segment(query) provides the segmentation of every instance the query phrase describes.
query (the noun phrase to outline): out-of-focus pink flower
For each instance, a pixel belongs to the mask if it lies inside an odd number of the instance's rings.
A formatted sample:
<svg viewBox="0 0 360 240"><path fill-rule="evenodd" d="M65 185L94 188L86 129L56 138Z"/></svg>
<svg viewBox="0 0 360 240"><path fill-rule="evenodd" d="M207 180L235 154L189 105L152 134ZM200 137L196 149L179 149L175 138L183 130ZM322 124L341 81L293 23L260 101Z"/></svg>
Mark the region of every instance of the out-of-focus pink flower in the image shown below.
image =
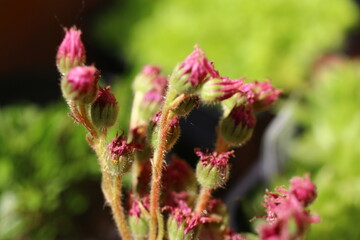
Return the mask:
<svg viewBox="0 0 360 240"><path fill-rule="evenodd" d="M294 195L304 206L306 206L313 202L317 195L316 191L316 187L314 183L312 183L309 177L309 175L305 175L304 178L296 177L292 178L290 181L291 184L290 189L290 194Z"/></svg>
<svg viewBox="0 0 360 240"><path fill-rule="evenodd" d="M77 27L73 27L69 29L65 29L65 36L62 42L59 47L57 54L56 60L58 68L59 68L60 72L64 73L74 67L79 66L84 64L85 60L85 49L83 44L81 40L81 31L75 28Z"/></svg>
<svg viewBox="0 0 360 240"><path fill-rule="evenodd" d="M264 206L266 209L266 219L269 223L260 225L259 230L260 238L263 240L294 240L303 236L311 223L316 223L320 221L319 215L310 215L309 211L305 209L306 205L315 199L316 195L315 185L310 180L307 174L304 179L296 177L291 180L291 184L290 191L283 188L276 188L277 192L271 192L267 191L264 197ZM290 229L290 223L295 223L295 229ZM306 186L304 191L304 185Z"/></svg>
<svg viewBox="0 0 360 240"><path fill-rule="evenodd" d="M277 99L281 92L282 91L277 89L272 86L270 81L262 82L261 82L256 81L245 84L242 89L242 90L247 93L248 99L248 101L252 103L254 111L261 111L266 109L274 103Z"/></svg>

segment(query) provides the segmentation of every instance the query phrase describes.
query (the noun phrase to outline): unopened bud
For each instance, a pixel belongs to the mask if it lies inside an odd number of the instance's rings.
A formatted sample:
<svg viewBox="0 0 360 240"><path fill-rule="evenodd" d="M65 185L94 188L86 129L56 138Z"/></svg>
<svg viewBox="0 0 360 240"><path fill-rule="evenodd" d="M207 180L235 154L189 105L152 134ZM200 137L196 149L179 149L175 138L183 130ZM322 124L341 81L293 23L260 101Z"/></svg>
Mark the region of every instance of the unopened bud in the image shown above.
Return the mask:
<svg viewBox="0 0 360 240"><path fill-rule="evenodd" d="M165 147L167 151L168 150L171 149L176 142L180 136L180 129L179 120L177 117L173 117L170 121L168 130L166 134L166 136L160 136L162 137L166 137L165 143ZM159 141L158 136L159 138L159 132L158 134L159 129L158 125L160 121L161 112L158 112L152 119L152 120L149 125L148 130L148 134L147 134L149 142L150 142L154 149L158 146Z"/></svg>
<svg viewBox="0 0 360 240"><path fill-rule="evenodd" d="M129 211L129 225L132 235L135 239L143 239L147 237L149 230L149 219L147 216L149 215L148 210L149 212L149 197L147 196L140 200L141 199L132 199L132 202L131 207Z"/></svg>
<svg viewBox="0 0 360 240"><path fill-rule="evenodd" d="M195 238L194 230L193 229L188 232L185 235L186 223L185 221L178 223L178 222L175 217L171 216L170 215L167 222L168 236L169 240L177 240L181 239L186 240L194 240Z"/></svg>
<svg viewBox="0 0 360 240"><path fill-rule="evenodd" d="M136 144L132 143L127 143L127 139L121 135L115 137L108 146L106 161L106 165L104 171L108 172L111 176L119 176L124 174L129 171L132 164L134 160L134 151L140 150Z"/></svg>
<svg viewBox="0 0 360 240"><path fill-rule="evenodd" d="M85 49L83 44L81 40L81 31L76 29L76 27L73 27L69 29L65 29L65 37L60 45L58 50L56 59L57 67L60 73L65 74L71 69L75 67L83 65L85 61Z"/></svg>
<svg viewBox="0 0 360 240"><path fill-rule="evenodd" d="M117 119L119 109L117 101L115 97L110 91L110 87L108 85L108 87L100 89L98 96L91 106L91 118L94 125L99 128L107 128L112 127L115 123Z"/></svg>
<svg viewBox="0 0 360 240"><path fill-rule="evenodd" d="M249 140L252 135L256 123L256 119L254 115L252 110L251 105L241 105L233 108L229 114L224 118L220 121L219 130L220 133L225 142L231 146L239 146L243 144Z"/></svg>
<svg viewBox="0 0 360 240"><path fill-rule="evenodd" d="M253 106L253 110L257 112L265 110L271 106L277 99L281 92L282 91L277 89L272 86L270 81L262 82L254 81L256 82L251 82L247 84L251 88L251 92L249 92L249 100L252 104Z"/></svg>
<svg viewBox="0 0 360 240"><path fill-rule="evenodd" d="M229 175L229 166L228 162L229 158L233 153L233 151L220 154L216 153L217 152L211 153L202 153L199 149L195 149L195 153L201 158L197 165L196 170L196 176L199 183L204 187L212 189L216 189L223 186L227 182Z"/></svg>
<svg viewBox="0 0 360 240"><path fill-rule="evenodd" d="M171 110L174 114L180 117L181 116L185 116L189 114L192 110L193 108L198 106L199 104L199 97L194 95L186 98L173 108Z"/></svg>
<svg viewBox="0 0 360 240"><path fill-rule="evenodd" d="M231 97L235 94L239 92L241 87L244 83L243 79L238 79L232 80L226 77L221 77L219 78L215 78L211 79L204 83L205 84L201 87L200 96L202 101L208 104L212 104L217 102L222 101Z"/></svg>
<svg viewBox="0 0 360 240"><path fill-rule="evenodd" d="M63 95L65 99L70 100L78 101L85 104L92 103L95 99L97 95L98 89L99 71L93 66L81 66L73 68L67 74L61 81L61 87Z"/></svg>
<svg viewBox="0 0 360 240"><path fill-rule="evenodd" d="M194 51L180 64L176 67L170 79L170 83L172 88L178 92L179 94L184 93L193 93L198 90L201 85L211 77L215 78L219 77L219 73L215 70L212 64L206 57L203 51L196 46L195 47Z"/></svg>

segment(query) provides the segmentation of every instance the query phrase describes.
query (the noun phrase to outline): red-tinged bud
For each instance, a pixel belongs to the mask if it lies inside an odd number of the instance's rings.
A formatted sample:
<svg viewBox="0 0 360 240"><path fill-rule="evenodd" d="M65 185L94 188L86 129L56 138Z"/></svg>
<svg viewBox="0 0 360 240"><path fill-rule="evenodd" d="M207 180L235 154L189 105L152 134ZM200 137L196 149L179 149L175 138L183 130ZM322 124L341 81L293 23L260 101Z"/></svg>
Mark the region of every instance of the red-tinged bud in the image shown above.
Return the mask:
<svg viewBox="0 0 360 240"><path fill-rule="evenodd" d="M166 77L160 74L161 69L159 67L150 65L145 65L142 70L136 77L133 83L133 87L134 91L138 91L144 93L145 93L155 88L159 93L165 93L162 91L166 91L167 81Z"/></svg>
<svg viewBox="0 0 360 240"><path fill-rule="evenodd" d="M178 105L173 107L171 110L174 114L180 117L181 116L185 116L189 114L193 109L199 105L199 97L195 95L194 95L187 97L179 103L178 104Z"/></svg>
<svg viewBox="0 0 360 240"><path fill-rule="evenodd" d="M225 186L224 185L228 179L229 175L229 166L228 162L229 158L233 153L233 151L228 152L220 154L215 152L211 153L204 153L200 151L197 147L195 150L196 155L200 157L200 160L197 165L196 170L196 176L199 183L204 187L212 189L216 189L220 187Z"/></svg>
<svg viewBox="0 0 360 240"><path fill-rule="evenodd" d="M149 201L149 196L146 196L141 199L135 199L132 195L131 200L131 206L129 210L129 225L132 235L135 239L142 239L147 238L147 237L149 230L149 210L150 206Z"/></svg>
<svg viewBox="0 0 360 240"><path fill-rule="evenodd" d="M73 100L82 103L86 104L91 103L95 100L98 92L98 88L99 72L94 66L81 66L73 68L67 74L61 81L61 87L64 98L68 100Z"/></svg>
<svg viewBox="0 0 360 240"><path fill-rule="evenodd" d="M108 172L111 176L119 176L129 171L134 159L134 152L140 150L140 146L134 143L128 143L127 138L122 135L115 137L108 146L107 152L106 163L104 171Z"/></svg>
<svg viewBox="0 0 360 240"><path fill-rule="evenodd" d="M241 88L244 83L244 81L242 78L240 79L231 80L230 78L226 77L221 77L219 78L215 78L211 79L204 83L205 84L201 87L200 96L202 101L208 104L218 103L216 102L222 101L231 97L235 94L241 91Z"/></svg>
<svg viewBox="0 0 360 240"><path fill-rule="evenodd" d="M291 184L289 192L297 198L304 206L308 206L309 204L313 202L317 195L316 188L315 184L311 182L309 175L305 175L304 178L296 177L292 178L290 181Z"/></svg>
<svg viewBox="0 0 360 240"><path fill-rule="evenodd" d="M239 106L235 106L231 111L228 116L227 116L220 121L220 125L219 127L222 138L231 146L239 146L243 144L249 140L252 135L256 123L256 119L253 112L251 105L241 105Z"/></svg>
<svg viewBox="0 0 360 240"><path fill-rule="evenodd" d="M212 63L207 59L203 51L196 46L195 47L194 51L180 64L176 67L171 77L170 82L172 88L176 90L179 94L184 93L192 93L196 91L200 85L201 85L211 77L214 78L219 78L219 73L214 68Z"/></svg>
<svg viewBox="0 0 360 240"><path fill-rule="evenodd" d="M171 149L176 142L180 136L180 129L179 120L177 117L173 117L170 121L168 130L166 134L166 141L165 146L166 150L167 150ZM160 120L161 112L161 111L156 114L155 114L150 123L148 129L148 135L147 133L148 140L155 149L158 145L159 140L158 138L159 136L158 132L159 130L158 125Z"/></svg>
<svg viewBox="0 0 360 240"><path fill-rule="evenodd" d="M100 89L100 91L95 101L92 103L91 108L91 118L94 125L99 128L107 128L112 127L115 123L117 119L119 109L117 101L115 97L110 91L110 87L108 85L108 87Z"/></svg>
<svg viewBox="0 0 360 240"><path fill-rule="evenodd" d="M85 49L83 44L81 40L81 31L76 29L76 27L73 27L69 29L65 29L65 36L62 42L59 47L57 54L56 61L59 72L63 74L67 73L71 69L75 67L83 65L85 62Z"/></svg>
<svg viewBox="0 0 360 240"><path fill-rule="evenodd" d="M257 112L265 110L273 104L277 99L281 92L282 91L277 89L272 86L270 81L262 82L254 81L256 82L251 82L247 84L246 84L251 90L252 91L248 91L248 98L250 102L251 102L253 106L253 110Z"/></svg>

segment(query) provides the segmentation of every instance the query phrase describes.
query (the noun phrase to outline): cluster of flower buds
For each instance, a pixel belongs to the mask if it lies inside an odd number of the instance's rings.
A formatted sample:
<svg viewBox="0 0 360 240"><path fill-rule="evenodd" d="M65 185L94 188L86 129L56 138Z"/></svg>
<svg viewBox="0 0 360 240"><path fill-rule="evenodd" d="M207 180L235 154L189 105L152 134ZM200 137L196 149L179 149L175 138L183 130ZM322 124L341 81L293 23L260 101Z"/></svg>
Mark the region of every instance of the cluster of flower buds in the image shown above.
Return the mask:
<svg viewBox="0 0 360 240"><path fill-rule="evenodd" d="M310 180L307 174L304 178L296 177L290 180L291 185L289 190L282 188L277 188L275 193L267 191L264 197L266 212L266 219L268 223L259 226L259 230L260 238L264 240L279 239L285 239L289 240L302 239L306 231L311 223L316 223L320 221L320 218L316 215L312 216L306 208L309 204L313 202L316 197L316 187Z"/></svg>
<svg viewBox="0 0 360 240"><path fill-rule="evenodd" d="M81 37L81 31L73 27L69 29L65 29L65 36L58 50L56 61L59 72L62 74L61 83L61 88L64 98L69 102L73 102L77 105L85 105L89 104L90 109L91 121L96 129L102 129L112 127L116 122L119 109L116 98L110 91L110 87L101 88L98 83L100 76L100 71L93 66L85 66L85 49L80 37ZM76 113L72 113L78 122L84 124L88 129L90 125L84 121L89 116L82 116L79 118ZM71 108L72 112L75 109Z"/></svg>
<svg viewBox="0 0 360 240"><path fill-rule="evenodd" d="M195 151L196 155L200 157L200 160L197 165L196 170L196 176L198 181L202 186L207 188L214 189L221 187L225 184L228 179L229 175L229 166L228 162L231 155L233 155L233 151L231 151L219 154L217 152L209 153L205 153L196 148Z"/></svg>
<svg viewBox="0 0 360 240"><path fill-rule="evenodd" d="M168 79L160 73L160 67L148 65L144 67L133 83L134 99L130 122L129 139L122 134L115 137L110 143L106 145L107 129L115 125L119 110L118 102L108 87L99 86L100 71L93 66L85 66L85 49L80 37L82 32L74 27L65 31L65 37L59 48L56 60L58 69L61 74L61 90L71 109L71 116L78 122L84 125L89 132L88 141L98 155L104 176L102 185L104 194L112 209L121 234L124 239L160 239L164 237L169 240L186 239L211 239L242 240L246 239L229 229L229 221L225 205L221 201L210 198L212 191L225 185L229 177L229 160L235 151L227 151L229 147L239 146L245 143L251 136L256 123L255 112L263 111L275 102L281 91L274 88L269 82L245 82L245 78L231 79L220 75L201 49L196 46L193 52L177 65ZM260 238L267 240L273 239L292 240L303 235L309 224L318 221L318 218L310 215L306 208L316 198L316 188L306 175L305 178L292 178L290 190L278 188L278 193L267 192L265 197L266 217L268 223L260 226ZM203 152L196 147L195 152L199 159L195 172L184 160L174 156L165 168L164 155L173 147L180 135L179 118L188 115L192 109L201 103L208 104L222 103L224 112L218 127L218 139L215 150ZM121 182L123 175L132 168L132 191L126 195L129 205L126 210L122 207ZM290 220L296 224L296 230L290 230Z"/></svg>

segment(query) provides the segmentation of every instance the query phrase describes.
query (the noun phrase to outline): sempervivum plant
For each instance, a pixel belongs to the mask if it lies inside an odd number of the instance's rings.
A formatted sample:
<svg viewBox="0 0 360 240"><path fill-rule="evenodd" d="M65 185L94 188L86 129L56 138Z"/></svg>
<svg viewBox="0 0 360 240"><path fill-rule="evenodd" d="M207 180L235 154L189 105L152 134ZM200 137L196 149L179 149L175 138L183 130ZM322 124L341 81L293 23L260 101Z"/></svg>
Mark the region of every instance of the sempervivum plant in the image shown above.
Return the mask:
<svg viewBox="0 0 360 240"><path fill-rule="evenodd" d="M134 98L128 134L117 134L111 142L107 142L108 131L116 122L119 105L115 97L110 91L110 87L99 87L99 71L93 66L84 66L85 52L80 39L81 32L75 28L67 29L64 41L60 46L57 59L60 73L62 74L61 85L64 97L70 108L70 116L78 123L83 125L88 131L86 139L97 155L102 175L102 190L106 201L112 209L114 218L122 239L167 239L171 240L184 239L246 239L245 237L233 232L229 227L226 209L221 200L212 198L213 191L225 185L229 177L231 158L235 153L232 149L245 144L251 136L257 122L254 113L268 108L276 101L281 91L273 87L270 82L252 82L246 83L244 78L232 80L221 75L207 58L202 50L196 46L193 52L182 62L178 64L168 78L160 74L160 68L153 66L145 66L133 83ZM260 226L258 235L262 239L302 239L310 223L317 222L318 218L311 215L306 208L316 197L315 185L307 177L303 178L293 178L289 191L279 187L277 194L268 192L265 198L266 216L268 223ZM175 157L166 166L165 157L180 136L179 120L200 104L220 104L223 108L223 115L217 128L217 138L213 149L202 150L196 147L195 152L199 159L195 172L184 160ZM123 194L122 185L123 175L130 172L132 176L132 189Z"/></svg>

